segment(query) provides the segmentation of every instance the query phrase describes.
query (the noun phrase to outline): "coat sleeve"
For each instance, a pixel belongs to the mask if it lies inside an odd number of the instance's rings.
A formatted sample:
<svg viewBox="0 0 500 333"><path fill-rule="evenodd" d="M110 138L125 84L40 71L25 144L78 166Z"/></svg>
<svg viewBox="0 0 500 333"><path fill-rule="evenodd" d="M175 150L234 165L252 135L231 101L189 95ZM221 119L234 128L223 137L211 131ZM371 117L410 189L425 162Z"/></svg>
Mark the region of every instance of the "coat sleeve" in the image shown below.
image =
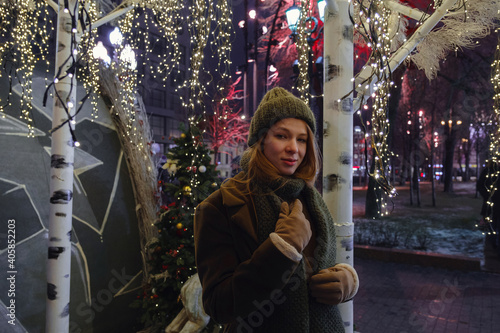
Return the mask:
<svg viewBox="0 0 500 333"><path fill-rule="evenodd" d="M230 323L240 317L244 318L265 301L275 302L282 296L281 291L298 265L298 263L290 259L276 248L269 238L257 247L249 259L240 261L236 251L238 241L231 232L230 221L224 211L220 209L221 205L215 205L206 199L196 208L194 227L196 263L203 290L203 303L205 311L217 322L222 324Z"/></svg>

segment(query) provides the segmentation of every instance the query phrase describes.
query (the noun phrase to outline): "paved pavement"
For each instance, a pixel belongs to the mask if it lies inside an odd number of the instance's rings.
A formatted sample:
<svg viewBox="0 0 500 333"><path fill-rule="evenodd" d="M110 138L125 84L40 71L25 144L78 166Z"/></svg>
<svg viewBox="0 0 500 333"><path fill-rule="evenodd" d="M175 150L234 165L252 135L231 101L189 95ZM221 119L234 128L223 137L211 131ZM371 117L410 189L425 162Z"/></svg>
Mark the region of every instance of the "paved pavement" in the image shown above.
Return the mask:
<svg viewBox="0 0 500 333"><path fill-rule="evenodd" d="M389 262L360 258L355 258L354 264L360 279L360 289L354 300L354 322L356 331L362 333L440 333L444 332L471 333L500 333L500 274L477 271L462 271Z"/></svg>

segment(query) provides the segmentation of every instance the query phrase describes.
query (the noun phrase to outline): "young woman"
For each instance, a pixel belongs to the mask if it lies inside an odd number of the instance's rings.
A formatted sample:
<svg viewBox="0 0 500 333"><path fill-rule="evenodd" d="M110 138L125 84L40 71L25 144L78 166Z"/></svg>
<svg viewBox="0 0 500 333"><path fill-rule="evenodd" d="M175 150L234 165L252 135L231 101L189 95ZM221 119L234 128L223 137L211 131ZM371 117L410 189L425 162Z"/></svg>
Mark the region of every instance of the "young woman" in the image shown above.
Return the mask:
<svg viewBox="0 0 500 333"><path fill-rule="evenodd" d="M321 196L313 186L319 167L319 155L314 136L316 125L314 115L306 104L283 88L273 88L263 98L251 122L248 143L249 147L243 156L241 166L243 171L227 181L214 193L197 207L194 228L197 267L203 289L203 303L205 311L217 322L225 326L224 332L321 333L344 332L343 323L336 305L351 299L356 293L359 285L356 271L348 264L336 264L336 240L333 220Z"/></svg>

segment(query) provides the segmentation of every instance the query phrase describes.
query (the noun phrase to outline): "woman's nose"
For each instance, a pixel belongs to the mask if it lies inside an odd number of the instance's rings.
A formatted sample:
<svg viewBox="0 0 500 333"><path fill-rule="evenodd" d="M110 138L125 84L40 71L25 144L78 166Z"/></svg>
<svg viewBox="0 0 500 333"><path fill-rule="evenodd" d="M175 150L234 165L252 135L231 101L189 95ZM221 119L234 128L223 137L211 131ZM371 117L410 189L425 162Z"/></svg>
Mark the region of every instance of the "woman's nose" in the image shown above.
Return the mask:
<svg viewBox="0 0 500 333"><path fill-rule="evenodd" d="M288 143L287 147L287 151L290 152L297 152L298 148L298 146L296 140L290 140Z"/></svg>

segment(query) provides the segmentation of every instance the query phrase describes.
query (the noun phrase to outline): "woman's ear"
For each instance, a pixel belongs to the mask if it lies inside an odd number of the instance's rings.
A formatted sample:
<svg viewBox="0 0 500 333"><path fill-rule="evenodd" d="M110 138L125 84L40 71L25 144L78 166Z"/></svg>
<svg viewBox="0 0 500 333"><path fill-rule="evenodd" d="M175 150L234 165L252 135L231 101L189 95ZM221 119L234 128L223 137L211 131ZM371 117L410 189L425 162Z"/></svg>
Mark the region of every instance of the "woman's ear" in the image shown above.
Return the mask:
<svg viewBox="0 0 500 333"><path fill-rule="evenodd" d="M261 138L259 148L260 146L260 148L263 153L264 148L264 144L268 134L268 132L266 132Z"/></svg>

